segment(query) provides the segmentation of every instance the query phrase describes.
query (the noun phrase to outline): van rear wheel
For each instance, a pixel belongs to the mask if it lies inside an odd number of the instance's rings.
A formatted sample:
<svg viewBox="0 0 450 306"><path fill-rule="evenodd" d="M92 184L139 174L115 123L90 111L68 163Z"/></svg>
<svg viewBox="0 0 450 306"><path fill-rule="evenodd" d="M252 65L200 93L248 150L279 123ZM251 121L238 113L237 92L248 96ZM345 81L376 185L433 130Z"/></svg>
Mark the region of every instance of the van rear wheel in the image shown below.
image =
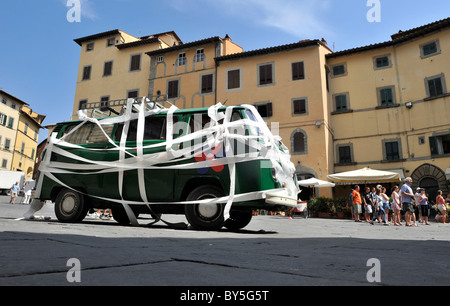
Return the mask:
<svg viewBox="0 0 450 306"><path fill-rule="evenodd" d="M55 211L55 215L60 222L69 223L77 223L82 221L85 217L87 213L89 208L87 204L83 195L78 192L72 190L67 188L63 188L58 194L56 198L54 207Z"/></svg>
<svg viewBox="0 0 450 306"><path fill-rule="evenodd" d="M231 211L230 213L230 217L229 219L225 221L224 226L228 229L234 231L239 230L247 226L250 222L252 218L252 211Z"/></svg>
<svg viewBox="0 0 450 306"><path fill-rule="evenodd" d="M211 204L201 203L199 204L187 204L185 207L185 216L192 227L197 230L217 230L221 229L224 223L224 204ZM210 185L204 185L196 188L190 192L186 200L191 201L210 199L224 196L223 191L218 187Z"/></svg>

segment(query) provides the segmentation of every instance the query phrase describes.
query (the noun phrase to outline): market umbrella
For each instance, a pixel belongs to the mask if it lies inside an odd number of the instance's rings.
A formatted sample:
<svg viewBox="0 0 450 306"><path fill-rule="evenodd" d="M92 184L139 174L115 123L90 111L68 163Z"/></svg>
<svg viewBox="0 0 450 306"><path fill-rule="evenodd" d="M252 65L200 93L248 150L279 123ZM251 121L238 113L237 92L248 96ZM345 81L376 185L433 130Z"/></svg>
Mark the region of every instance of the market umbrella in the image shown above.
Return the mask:
<svg viewBox="0 0 450 306"><path fill-rule="evenodd" d="M355 183L373 183L394 182L401 181L400 174L393 172L378 170L367 168L362 169L344 172L333 174L328 175L327 178L334 182L339 183L350 184Z"/></svg>
<svg viewBox="0 0 450 306"><path fill-rule="evenodd" d="M330 182L321 180L315 178L311 178L309 179L298 181L298 185L306 187L334 187L335 185L335 184Z"/></svg>
<svg viewBox="0 0 450 306"><path fill-rule="evenodd" d="M321 180L315 178L312 178L303 180L297 182L299 186L308 187L313 188L313 193L313 197L315 197L315 190L314 188L327 187L334 187L335 185L335 184L330 182Z"/></svg>

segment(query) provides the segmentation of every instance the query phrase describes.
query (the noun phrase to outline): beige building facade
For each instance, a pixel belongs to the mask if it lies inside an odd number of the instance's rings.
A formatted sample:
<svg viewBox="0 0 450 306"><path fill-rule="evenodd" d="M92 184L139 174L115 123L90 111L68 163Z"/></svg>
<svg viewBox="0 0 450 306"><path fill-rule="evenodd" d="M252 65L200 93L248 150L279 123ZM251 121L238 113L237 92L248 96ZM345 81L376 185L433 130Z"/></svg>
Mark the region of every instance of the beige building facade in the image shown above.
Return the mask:
<svg viewBox="0 0 450 306"><path fill-rule="evenodd" d="M184 44L173 31L137 39L118 30L98 34L75 40L82 47L73 115L83 104L139 96L157 96L181 108L207 107L220 102L228 105L251 104L256 107L272 131L278 133L289 148L300 179L314 177L325 180L329 174L366 167L399 172L402 177L411 176L415 186L425 187L433 197L438 189L449 193L450 163L450 98L447 85L450 74L450 18L392 35L392 41L332 53L325 40L306 40L291 44L250 51L245 51L228 36L208 38ZM348 190L347 186L316 190L316 196L345 196ZM140 71L131 72L134 54L142 54ZM106 62L113 61L113 75L105 77ZM310 196L312 190L306 189L301 195L303 199ZM111 48L106 45L115 36L115 45ZM90 67L92 78L84 79Z"/></svg>
<svg viewBox="0 0 450 306"><path fill-rule="evenodd" d="M114 30L80 38L74 40L81 48L74 104L72 118L75 118L78 111L89 103L105 102L123 99L140 97L148 95L148 80L150 68L150 59L145 53L152 50L157 50L182 43L175 32L170 32L151 35L137 38L120 30Z"/></svg>
<svg viewBox="0 0 450 306"><path fill-rule="evenodd" d="M37 149L39 132L42 122L45 118L45 116L37 113L32 110L27 103L16 97L0 89L0 97L1 101L0 106L0 169L15 171L21 171L25 173L25 180L32 179L37 155Z"/></svg>
<svg viewBox="0 0 450 306"><path fill-rule="evenodd" d="M327 64L329 68L330 91L328 97L334 136L334 163L335 173L365 167L399 172L403 178L409 176L413 178L413 187L424 187L434 201L438 188L446 194L450 191L448 185L450 162L450 95L447 85L450 75L450 18L407 31L394 34L391 41L344 51L327 55Z"/></svg>

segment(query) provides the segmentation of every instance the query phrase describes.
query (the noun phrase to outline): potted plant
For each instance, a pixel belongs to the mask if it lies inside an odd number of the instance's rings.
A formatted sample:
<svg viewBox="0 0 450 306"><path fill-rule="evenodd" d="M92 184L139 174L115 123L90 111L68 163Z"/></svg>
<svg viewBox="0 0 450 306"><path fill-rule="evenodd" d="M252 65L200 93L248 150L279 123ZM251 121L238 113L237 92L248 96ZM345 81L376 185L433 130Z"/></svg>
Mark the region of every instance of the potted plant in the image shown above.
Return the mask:
<svg viewBox="0 0 450 306"><path fill-rule="evenodd" d="M317 197L316 200L316 204L318 213L318 217L325 218L331 218L336 211L333 202L331 198L323 197Z"/></svg>
<svg viewBox="0 0 450 306"><path fill-rule="evenodd" d="M346 218L347 198L345 197L342 197L335 199L334 204L336 210L336 214L339 219L343 219Z"/></svg>

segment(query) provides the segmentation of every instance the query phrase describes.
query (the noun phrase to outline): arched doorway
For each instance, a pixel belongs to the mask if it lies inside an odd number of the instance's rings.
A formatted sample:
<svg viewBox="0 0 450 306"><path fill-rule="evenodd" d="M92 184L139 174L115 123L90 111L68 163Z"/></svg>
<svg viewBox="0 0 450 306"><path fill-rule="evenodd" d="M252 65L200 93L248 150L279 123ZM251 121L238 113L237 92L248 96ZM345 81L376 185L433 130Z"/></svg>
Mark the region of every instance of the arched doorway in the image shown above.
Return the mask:
<svg viewBox="0 0 450 306"><path fill-rule="evenodd" d="M297 179L298 181L307 179L312 178L316 178L317 176L316 172L311 168L300 165L299 164L296 168L296 172ZM314 191L313 193L313 188L305 187L300 187L301 191L297 197L303 201L307 201L313 197ZM317 197L317 188L315 193Z"/></svg>
<svg viewBox="0 0 450 306"><path fill-rule="evenodd" d="M420 166L412 173L411 177L413 180L413 185L412 185L414 192L418 186L419 187L424 188L429 196L429 201L434 203L437 195L437 190L442 190L445 196L449 191L448 183L446 179L445 172L439 168L431 164L426 163Z"/></svg>

